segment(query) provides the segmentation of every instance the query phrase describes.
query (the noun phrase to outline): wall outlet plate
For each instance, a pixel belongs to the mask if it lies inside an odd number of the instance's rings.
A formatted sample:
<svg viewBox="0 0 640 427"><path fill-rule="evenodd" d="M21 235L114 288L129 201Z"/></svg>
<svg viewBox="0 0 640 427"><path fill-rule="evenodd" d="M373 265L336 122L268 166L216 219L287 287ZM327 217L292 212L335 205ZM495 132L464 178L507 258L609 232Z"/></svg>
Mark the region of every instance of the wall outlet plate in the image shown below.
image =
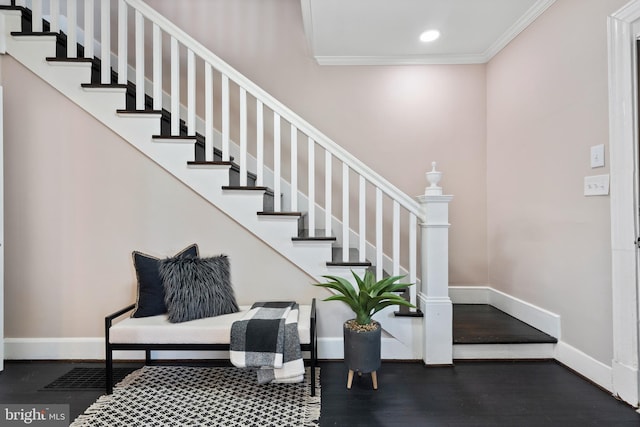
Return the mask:
<svg viewBox="0 0 640 427"><path fill-rule="evenodd" d="M587 196L609 195L609 174L605 174L601 175L588 176L584 178L584 195Z"/></svg>
<svg viewBox="0 0 640 427"><path fill-rule="evenodd" d="M605 160L604 156L605 156L604 144L599 144L601 145L592 146L590 150L590 164L591 168L605 167Z"/></svg>

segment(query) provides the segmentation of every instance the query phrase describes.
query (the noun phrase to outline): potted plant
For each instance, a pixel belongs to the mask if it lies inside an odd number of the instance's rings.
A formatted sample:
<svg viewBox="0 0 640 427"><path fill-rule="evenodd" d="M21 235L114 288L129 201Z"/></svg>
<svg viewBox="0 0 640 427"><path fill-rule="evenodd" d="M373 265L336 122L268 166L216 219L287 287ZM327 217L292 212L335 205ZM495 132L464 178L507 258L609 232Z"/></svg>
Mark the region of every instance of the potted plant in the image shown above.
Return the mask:
<svg viewBox="0 0 640 427"><path fill-rule="evenodd" d="M390 276L377 281L373 273L367 269L363 277L358 276L355 272L351 272L355 280L355 285L345 278L334 276L322 276L329 280L324 283L318 283L314 285L337 291L334 295L328 297L323 301L341 301L347 304L357 316L345 322L343 326L344 346L344 359L349 371L347 383L347 389L351 388L354 372L363 373L371 373L374 390L377 389L377 377L376 372L381 364L381 326L378 321L372 320L372 315L389 306L400 305L415 308L415 306L396 293L413 284L398 282L405 276Z"/></svg>

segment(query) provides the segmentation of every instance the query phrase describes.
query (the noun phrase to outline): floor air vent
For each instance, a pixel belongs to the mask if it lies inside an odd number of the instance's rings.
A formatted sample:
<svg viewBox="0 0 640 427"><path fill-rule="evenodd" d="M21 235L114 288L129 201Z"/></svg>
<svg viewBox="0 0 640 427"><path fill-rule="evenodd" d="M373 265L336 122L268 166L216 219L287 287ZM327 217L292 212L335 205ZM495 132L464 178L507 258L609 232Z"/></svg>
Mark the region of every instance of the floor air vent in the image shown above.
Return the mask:
<svg viewBox="0 0 640 427"><path fill-rule="evenodd" d="M45 390L67 390L90 389L105 389L105 367L77 367L72 369L43 388ZM131 372L138 368L115 367L114 370L114 383L116 384Z"/></svg>

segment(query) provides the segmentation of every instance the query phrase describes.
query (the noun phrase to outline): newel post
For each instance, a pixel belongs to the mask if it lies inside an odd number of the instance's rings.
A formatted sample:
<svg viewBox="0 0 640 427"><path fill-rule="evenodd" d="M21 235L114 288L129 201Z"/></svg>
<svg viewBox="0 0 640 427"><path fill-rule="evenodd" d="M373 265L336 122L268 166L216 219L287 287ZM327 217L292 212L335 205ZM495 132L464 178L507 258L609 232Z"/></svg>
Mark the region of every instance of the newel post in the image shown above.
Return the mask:
<svg viewBox="0 0 640 427"><path fill-rule="evenodd" d="M421 241L421 281L422 287L419 296L421 309L424 313L423 322L423 360L426 365L451 365L453 360L452 315L452 303L449 297L448 286L448 237L449 231L448 208L453 196L449 195L443 195L442 188L437 186L443 174L436 170L436 163L432 162L432 171L426 173L427 180L430 185L425 190L425 194L417 197L421 206L422 216L420 225Z"/></svg>

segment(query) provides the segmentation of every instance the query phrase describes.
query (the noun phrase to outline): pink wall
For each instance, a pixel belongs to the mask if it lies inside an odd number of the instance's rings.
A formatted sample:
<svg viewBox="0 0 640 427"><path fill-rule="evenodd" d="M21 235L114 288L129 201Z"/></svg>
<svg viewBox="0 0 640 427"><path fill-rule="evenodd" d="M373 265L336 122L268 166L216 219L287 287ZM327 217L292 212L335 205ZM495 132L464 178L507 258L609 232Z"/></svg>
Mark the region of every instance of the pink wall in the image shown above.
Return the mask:
<svg viewBox="0 0 640 427"><path fill-rule="evenodd" d="M426 183L424 173L431 169L431 161L437 161L444 175L442 184L446 192L456 196L451 206L451 281L455 284L486 284L487 275L486 236L485 115L485 65L453 66L383 66L321 67L312 59L304 34L299 0L198 0L179 2L168 0L149 0L149 4L215 53L402 190L412 196L422 194Z"/></svg>
<svg viewBox="0 0 640 427"><path fill-rule="evenodd" d="M490 62L487 68L487 155L489 282L495 288L561 315L563 341L608 365L612 358L611 263L609 197L583 197L583 177L607 173L609 168L591 169L589 163L590 146L608 142L607 42L606 17L624 4L627 0L559 0Z"/></svg>
<svg viewBox="0 0 640 427"><path fill-rule="evenodd" d="M609 172L589 169L589 146L608 142L606 18L627 0L559 0L487 65L348 67L320 67L312 60L304 38L299 0L192 0L188 2L148 0L149 4L408 194L419 195L425 188L424 174L435 159L444 173L443 187L456 197L451 206L451 284L491 286L562 316L562 340L604 363L611 363L611 323L609 197L586 198L582 194L583 176ZM168 253L193 241L204 242L205 253L228 252L237 262L236 278L241 299L248 300L278 288L278 277L285 274L301 284L312 280L259 242L238 231L237 225L165 174L125 143L6 56L0 71L5 84L6 226L6 336L100 336L100 326L77 321L92 315L86 301L99 300L105 308L115 308L131 300L133 279L129 256L131 248ZM260 259L274 279L256 292L248 259ZM29 309L34 322L23 322L25 301L35 299ZM183 204L191 206L193 221L182 223ZM308 298L313 291L306 284L300 291L301 298ZM90 168L87 158L112 167ZM214 224L204 232L198 223ZM29 269L34 259L39 269ZM39 126L22 126L28 121Z"/></svg>
<svg viewBox="0 0 640 427"><path fill-rule="evenodd" d="M313 280L169 176L132 147L6 55L0 58L0 73L5 90L5 170L6 200L5 335L10 338L51 337L99 337L102 333L100 322L95 322L95 313L108 313L134 300L135 276L131 262L131 251L136 249L160 256L170 255L193 241L200 243L203 254L228 253L232 261L234 284L241 302L274 297L308 300L313 296L324 297L322 290L308 286ZM426 183L424 174L435 159L445 173L443 184L447 192L457 196L452 206L451 278L454 283L486 284L485 141L485 66L319 67L307 53L298 1L228 1L150 2L178 24L194 34L220 55L410 195L422 194ZM260 270L252 267L253 260L260 260ZM287 285L279 278L287 276Z"/></svg>
<svg viewBox="0 0 640 427"><path fill-rule="evenodd" d="M232 281L239 304L249 304L257 300L278 298L304 301L325 296L325 292L310 285L314 280L174 178L137 150L9 56L1 56L0 61L4 85L5 225L5 338L98 337L103 336L103 316L135 301L136 278L130 252L137 250L159 257L170 256L193 242L199 243L201 256L229 255Z"/></svg>

